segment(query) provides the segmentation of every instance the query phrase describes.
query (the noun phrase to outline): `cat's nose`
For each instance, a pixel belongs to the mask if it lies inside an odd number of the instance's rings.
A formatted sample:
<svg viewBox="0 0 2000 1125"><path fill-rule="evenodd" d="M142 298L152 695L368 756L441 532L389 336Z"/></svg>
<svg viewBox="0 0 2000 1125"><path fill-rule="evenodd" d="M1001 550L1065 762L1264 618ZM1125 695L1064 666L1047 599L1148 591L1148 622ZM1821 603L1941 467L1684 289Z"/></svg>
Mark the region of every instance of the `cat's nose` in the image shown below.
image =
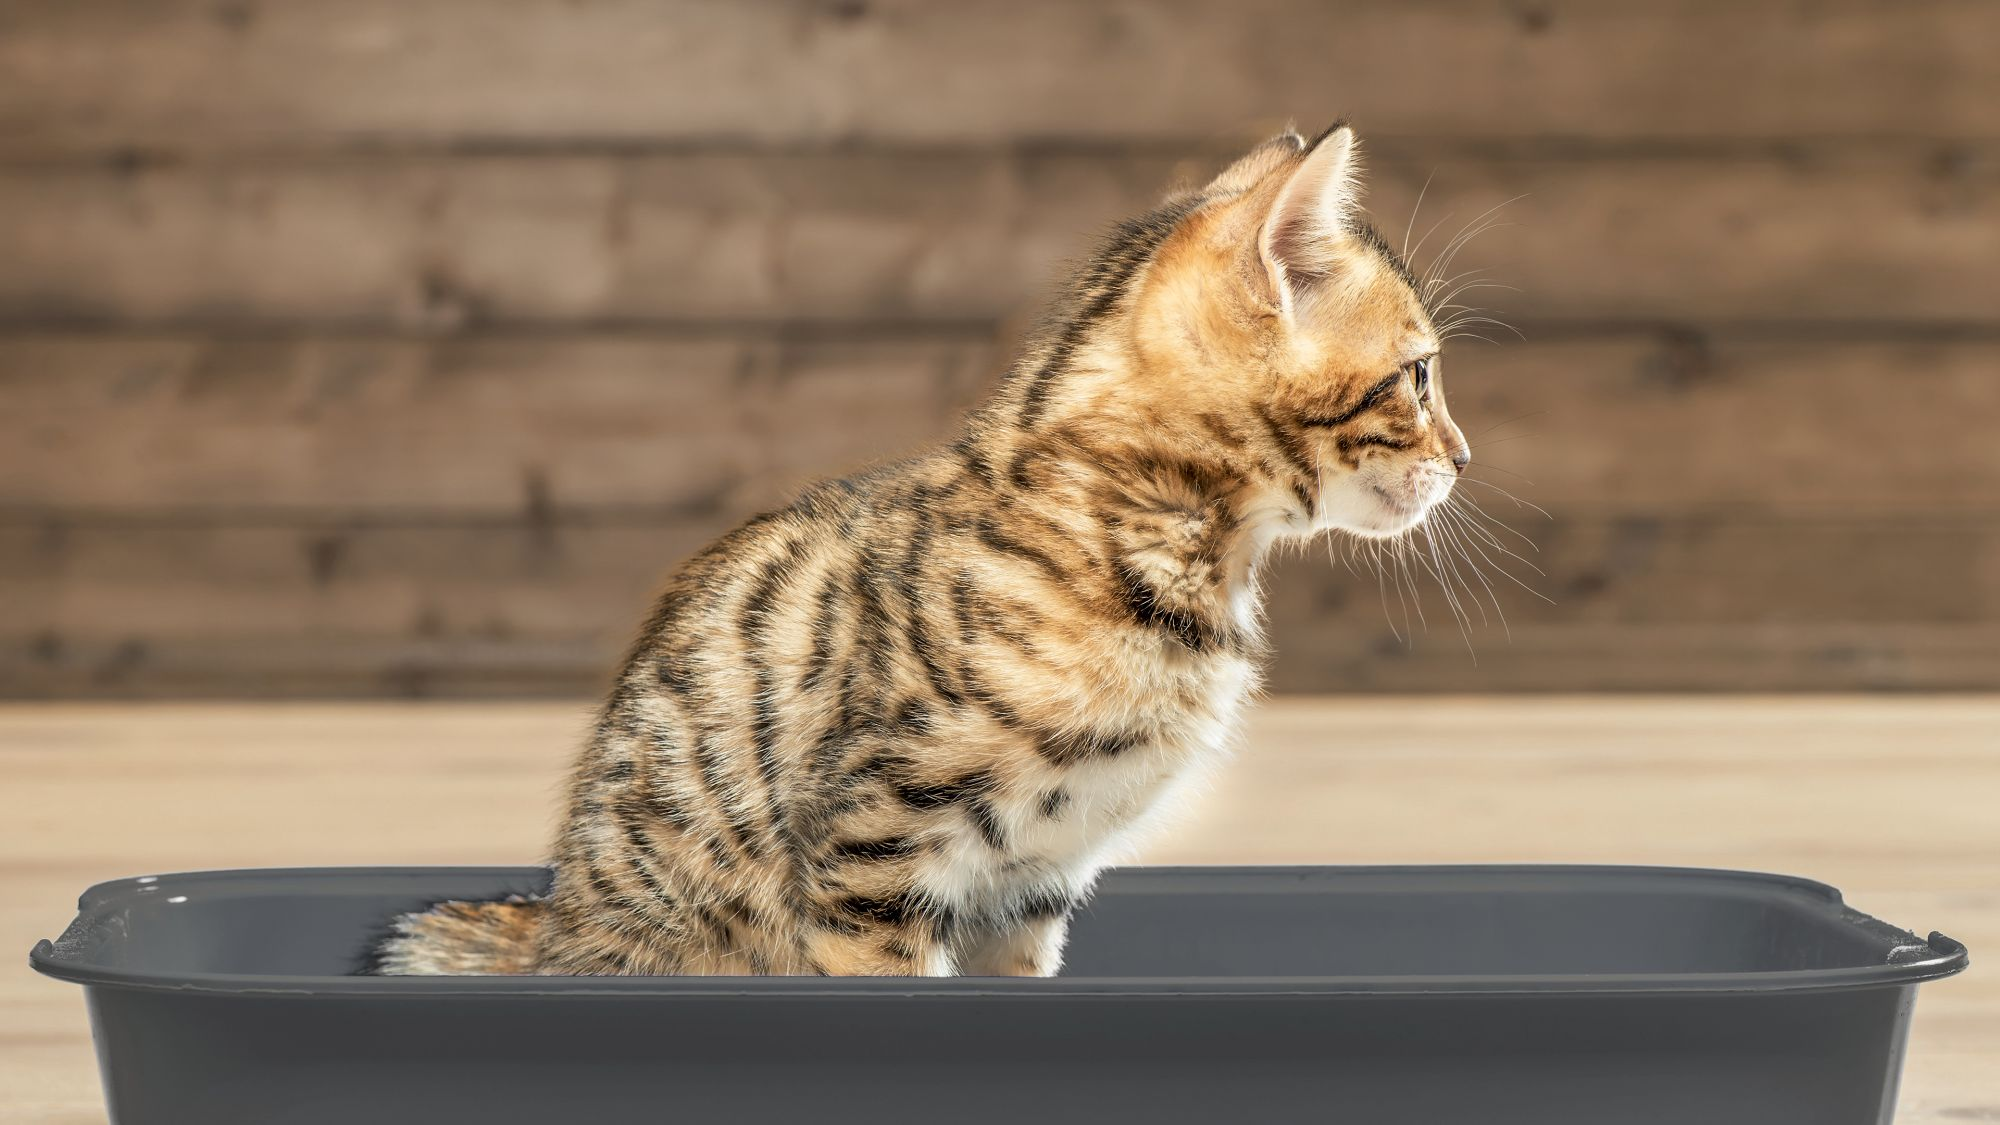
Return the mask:
<svg viewBox="0 0 2000 1125"><path fill-rule="evenodd" d="M1450 459L1456 470L1461 473L1466 469L1471 459L1469 446L1461 445L1454 449Z"/></svg>

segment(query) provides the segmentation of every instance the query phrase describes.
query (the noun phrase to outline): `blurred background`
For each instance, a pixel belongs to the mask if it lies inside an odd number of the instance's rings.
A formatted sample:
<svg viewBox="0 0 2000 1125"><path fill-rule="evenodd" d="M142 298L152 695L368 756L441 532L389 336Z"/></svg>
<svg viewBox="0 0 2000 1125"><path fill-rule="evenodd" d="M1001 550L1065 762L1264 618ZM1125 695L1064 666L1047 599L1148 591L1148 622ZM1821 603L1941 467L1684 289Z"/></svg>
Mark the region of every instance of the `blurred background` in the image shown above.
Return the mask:
<svg viewBox="0 0 2000 1125"><path fill-rule="evenodd" d="M1428 580L1424 627L1327 558L1293 559L1272 582L1279 691L1457 691L1985 689L2000 686L2000 194L2000 6L1975 0L1594 3L1488 0L922 4L874 0L758 3L615 0L7 0L0 15L0 693L16 698L582 696L598 690L664 570L719 532L813 478L933 441L999 372L1051 281L1109 225L1294 119L1306 130L1351 114L1368 147L1371 212L1393 243L1433 228L1420 262L1491 208L1499 221L1457 258L1511 288L1475 294L1522 335L1454 343L1447 358L1454 412L1473 435L1482 502L1538 547L1498 591L1510 629L1474 624L1471 653Z"/></svg>

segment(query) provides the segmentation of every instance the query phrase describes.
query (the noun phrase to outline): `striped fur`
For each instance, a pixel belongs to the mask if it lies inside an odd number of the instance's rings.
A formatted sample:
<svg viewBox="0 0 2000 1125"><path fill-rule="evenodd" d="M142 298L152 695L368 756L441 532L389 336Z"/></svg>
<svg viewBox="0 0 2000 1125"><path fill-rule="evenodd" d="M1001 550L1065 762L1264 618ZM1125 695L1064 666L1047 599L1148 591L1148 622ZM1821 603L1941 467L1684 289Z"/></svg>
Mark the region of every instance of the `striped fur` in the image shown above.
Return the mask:
<svg viewBox="0 0 2000 1125"><path fill-rule="evenodd" d="M1257 568L1274 544L1335 530L1382 536L1408 529L1449 489L1465 444L1443 407L1435 331L1402 266L1358 220L1353 134L1343 126L1310 143L1288 133L1258 148L1207 186L1122 225L1076 280L1065 306L951 443L920 457L810 489L789 506L754 518L685 564L655 606L574 770L547 899L499 904L446 903L400 920L377 954L390 973L711 974L1051 974L1059 967L1067 920L1098 874L1227 753L1263 660Z"/></svg>

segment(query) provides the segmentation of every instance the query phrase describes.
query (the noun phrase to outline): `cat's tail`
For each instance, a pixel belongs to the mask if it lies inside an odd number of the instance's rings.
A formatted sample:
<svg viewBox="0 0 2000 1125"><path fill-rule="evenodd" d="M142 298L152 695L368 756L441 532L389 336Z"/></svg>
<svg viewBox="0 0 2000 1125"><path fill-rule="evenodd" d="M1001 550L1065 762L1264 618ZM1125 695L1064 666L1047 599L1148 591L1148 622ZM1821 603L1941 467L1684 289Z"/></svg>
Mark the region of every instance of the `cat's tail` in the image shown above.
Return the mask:
<svg viewBox="0 0 2000 1125"><path fill-rule="evenodd" d="M493 975L534 973L537 959L537 935L547 904L545 900L516 896L500 901L444 901L422 912L403 914L392 920L388 934L372 949L364 972L379 975Z"/></svg>

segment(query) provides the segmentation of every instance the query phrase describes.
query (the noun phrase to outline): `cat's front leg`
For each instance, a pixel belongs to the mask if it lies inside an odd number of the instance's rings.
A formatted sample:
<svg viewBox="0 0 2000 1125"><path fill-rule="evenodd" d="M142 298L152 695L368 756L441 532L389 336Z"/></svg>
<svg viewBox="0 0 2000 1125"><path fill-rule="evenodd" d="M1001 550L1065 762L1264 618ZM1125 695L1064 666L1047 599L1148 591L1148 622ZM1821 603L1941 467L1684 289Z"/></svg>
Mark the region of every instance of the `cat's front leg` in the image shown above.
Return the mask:
<svg viewBox="0 0 2000 1125"><path fill-rule="evenodd" d="M960 974L970 976L1054 976L1061 966L1069 920L1065 913L1057 916L1034 918L983 935L967 949L961 958Z"/></svg>

